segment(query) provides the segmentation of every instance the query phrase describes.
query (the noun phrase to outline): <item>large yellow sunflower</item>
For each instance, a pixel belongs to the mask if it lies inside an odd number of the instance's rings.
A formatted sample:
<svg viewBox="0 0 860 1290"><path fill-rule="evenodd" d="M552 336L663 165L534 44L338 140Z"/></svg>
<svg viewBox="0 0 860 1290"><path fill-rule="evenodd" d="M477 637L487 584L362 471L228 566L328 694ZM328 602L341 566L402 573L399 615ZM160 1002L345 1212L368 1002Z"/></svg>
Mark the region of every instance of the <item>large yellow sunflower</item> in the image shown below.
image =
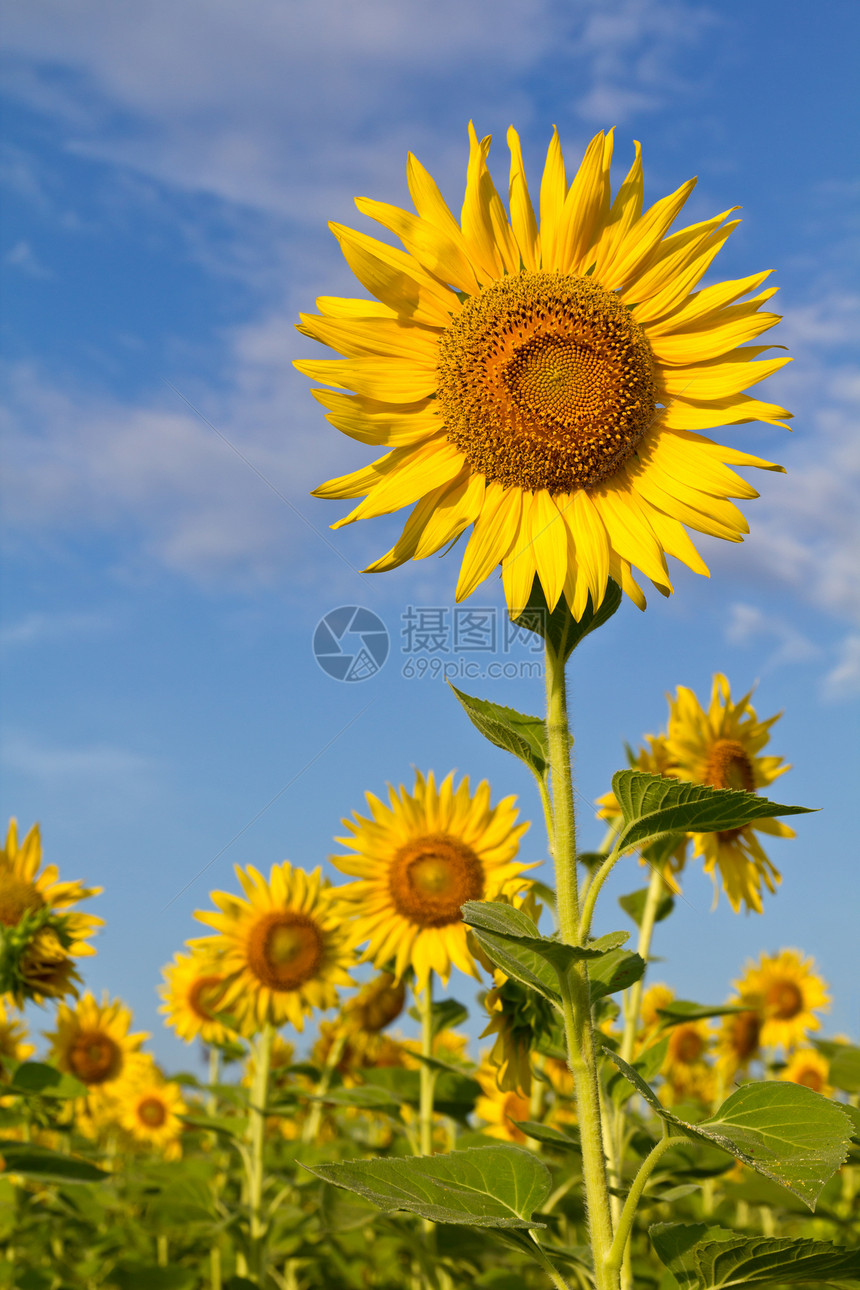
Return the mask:
<svg viewBox="0 0 860 1290"><path fill-rule="evenodd" d="M563 595L578 619L589 595L599 604L610 576L643 608L645 599L630 570L634 564L664 595L672 591L665 556L673 555L701 574L709 572L683 527L738 542L749 526L729 498L753 498L758 493L728 465L782 468L701 436L703 429L757 420L783 425L788 412L742 392L789 362L785 356L757 359L768 346L749 345L779 320L761 308L777 289L759 290L770 271L694 290L738 220L725 221L734 209L666 235L696 183L692 179L644 212L640 151L613 200L609 187L613 135L596 134L570 184L557 134L553 133L540 186L539 221L529 196L518 135L510 128L509 216L487 170L490 137L479 141L471 124L465 199L458 224L426 169L410 154L406 173L416 214L360 197L357 208L400 238L405 251L338 225L331 226L354 274L375 299L320 298L318 315L303 315L300 330L345 355L345 360L297 361L299 371L336 389L313 391L337 429L361 442L391 450L374 464L318 487L322 498L365 498L339 525L416 505L396 546L369 568L375 572L427 557L475 525L464 553L456 595L464 599L501 563L507 603L514 616L526 605L536 573L551 608Z"/></svg>
<svg viewBox="0 0 860 1290"><path fill-rule="evenodd" d="M166 1015L166 1021L187 1044L198 1037L206 1044L225 1044L235 1037L235 1033L217 1016L224 984L224 973L219 960L211 954L196 952L188 954L177 953L172 963L164 968L165 981L160 990L164 1003L159 1010Z"/></svg>
<svg viewBox="0 0 860 1290"><path fill-rule="evenodd" d="M195 916L220 934L194 942L191 947L219 954L224 976L224 991L220 1001L224 1011L234 1014L243 1029L255 1031L267 1022L280 1026L287 1022L302 1031L304 1017L316 1009L326 1009L337 1005L336 985L352 985L348 970L353 958L354 935L347 922L348 912L336 891L322 881L320 868L308 873L285 862L272 866L269 881L252 866L235 870L247 900L222 892L211 893L219 911L198 911Z"/></svg>
<svg viewBox="0 0 860 1290"><path fill-rule="evenodd" d="M20 1003L25 996L39 1002L45 997L58 998L68 993L77 994L75 983L81 981L70 958L96 954L86 940L103 923L103 919L71 909L80 901L101 893L101 888L87 888L79 881L60 882L56 865L42 866L42 849L39 825L33 825L19 846L17 822L13 817L9 824L5 846L0 849L0 941L14 929L28 929L16 953L15 979L10 991Z"/></svg>
<svg viewBox="0 0 860 1290"><path fill-rule="evenodd" d="M742 979L734 984L741 998L755 1000L763 1018L759 1040L764 1047L782 1047L789 1050L804 1042L809 1031L818 1029L821 1025L815 1011L827 1009L830 1001L826 983L816 972L813 959L803 958L799 950L785 949L774 955L762 954L758 963L749 963Z"/></svg>
<svg viewBox="0 0 860 1290"><path fill-rule="evenodd" d="M523 865L515 860L520 840L529 823L516 824L515 797L507 797L491 808L489 784L484 780L471 796L468 777L455 790L453 772L437 788L432 772L425 778L419 771L413 792L389 786L390 806L367 793L371 817L342 821L352 836L335 839L357 853L333 858L336 867L359 880L340 890L353 901L357 916L354 926L355 943L368 942L363 958L382 968L392 963L398 981L411 965L421 990L433 970L446 981L453 965L473 976L479 976L467 945L460 907L469 900L492 900L516 894L528 885Z"/></svg>
<svg viewBox="0 0 860 1290"><path fill-rule="evenodd" d="M728 679L718 672L714 677L709 708L705 712L692 690L679 686L676 698L671 699L666 744L676 778L707 784L720 789L740 789L755 793L791 768L778 756L760 756L769 739L770 730L781 714L760 722L750 702L751 691L733 703ZM713 833L692 834L694 854L703 858L705 872L711 874L717 892L715 869L719 869L728 899L736 913L743 901L749 909L762 913L762 883L773 893L782 878L758 842L757 832L784 838L795 837L793 829L774 819L760 819L742 828Z"/></svg>
<svg viewBox="0 0 860 1290"><path fill-rule="evenodd" d="M498 1082L498 1074L492 1062L485 1060L476 1075L482 1089L482 1095L477 1098L475 1106L475 1115L484 1122L483 1133L510 1142L523 1143L527 1140L526 1135L516 1122L528 1122L531 1117L530 1099L516 1089L503 1089Z"/></svg>
<svg viewBox="0 0 860 1290"><path fill-rule="evenodd" d="M69 1073L91 1088L111 1083L119 1079L147 1036L143 1033L129 1034L132 1017L130 1009L117 999L109 1003L106 994L100 1005L89 991L73 1008L63 1003L59 1005L56 1018L57 1029L45 1036L53 1041L49 1059L60 1069Z"/></svg>

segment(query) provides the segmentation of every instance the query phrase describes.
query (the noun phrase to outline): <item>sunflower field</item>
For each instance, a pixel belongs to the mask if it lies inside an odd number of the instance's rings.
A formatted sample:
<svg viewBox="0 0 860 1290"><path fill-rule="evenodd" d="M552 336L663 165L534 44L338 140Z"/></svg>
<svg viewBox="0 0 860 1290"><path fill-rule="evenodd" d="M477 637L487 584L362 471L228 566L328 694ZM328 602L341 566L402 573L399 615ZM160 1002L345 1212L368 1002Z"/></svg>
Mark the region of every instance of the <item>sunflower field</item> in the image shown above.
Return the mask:
<svg viewBox="0 0 860 1290"><path fill-rule="evenodd" d="M829 987L802 948L787 947L741 965L721 1001L692 1001L660 982L656 948L688 870L699 865L734 911L760 913L782 880L764 847L807 808L773 800L788 765L769 749L774 723L717 673L709 697L678 687L663 731L648 735L594 806L607 831L598 852L577 848L567 678L579 642L608 623L625 596L646 607L634 570L668 596L667 554L707 574L687 530L739 542L748 525L734 501L756 493L731 467L781 468L703 437L702 430L759 420L782 427L790 413L744 392L786 363L753 342L776 323L763 273L696 289L735 224L726 213L670 233L693 181L643 211L641 154L612 195L612 134L595 136L571 181L554 134L534 207L513 128L507 210L487 169L488 143L471 130L465 198L459 221L414 156L407 170L415 213L360 198L359 208L397 236L404 250L334 225L348 263L372 299L321 298L300 329L344 356L298 363L335 428L387 455L316 490L325 499L362 498L341 524L414 506L397 544L370 567L381 572L440 551L467 532L456 595L461 600L500 569L510 620L543 641L547 712L535 717L455 689L464 717L535 776L553 881L538 881L519 849L529 822L487 783L418 769L409 784L368 786L366 809L346 818L332 860L337 882L284 860L266 872L238 865L231 890L214 890L160 983L163 1021L189 1048L189 1069L204 1050L209 1078L158 1066L124 1001L88 990L85 966L99 928L95 890L44 861L39 829L10 823L0 867L0 1286L23 1290L515 1290L712 1290L737 1286L860 1286L860 1050L853 1036L825 1034ZM595 910L617 865L630 874L615 931L594 936ZM453 968L476 982L469 1008L449 994ZM42 1015L38 1054L27 1024Z"/></svg>

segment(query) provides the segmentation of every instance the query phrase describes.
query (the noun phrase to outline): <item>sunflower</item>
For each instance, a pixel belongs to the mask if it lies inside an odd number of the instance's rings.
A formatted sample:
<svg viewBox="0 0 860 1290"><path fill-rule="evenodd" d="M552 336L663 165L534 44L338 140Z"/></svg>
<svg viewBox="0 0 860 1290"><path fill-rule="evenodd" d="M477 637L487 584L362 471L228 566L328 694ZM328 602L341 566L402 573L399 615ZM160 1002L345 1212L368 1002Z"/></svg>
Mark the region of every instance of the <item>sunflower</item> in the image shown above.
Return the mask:
<svg viewBox="0 0 860 1290"><path fill-rule="evenodd" d="M347 1002L344 1008L344 1023L350 1031L366 1035L375 1035L382 1031L401 1014L405 1003L406 993L404 981L397 981L389 972L383 972L361 988L355 997Z"/></svg>
<svg viewBox="0 0 860 1290"><path fill-rule="evenodd" d="M461 917L461 905L470 900L492 900L518 892L526 885L521 864L515 861L520 839L529 824L516 825L515 797L508 797L491 809L489 784L483 780L472 797L466 777L455 791L452 772L437 788L432 772L425 777L418 771L413 793L389 786L390 807L368 792L371 819L358 816L342 821L352 837L335 839L358 854L332 858L337 868L360 879L340 890L353 901L357 916L354 926L354 942L369 941L363 957L384 968L394 959L393 974L399 981L409 966L415 971L418 988L422 990L432 970L447 981L452 965L475 977L479 976L466 942L466 928Z"/></svg>
<svg viewBox="0 0 860 1290"><path fill-rule="evenodd" d="M77 994L75 983L81 981L69 958L93 955L96 951L86 940L104 922L100 918L71 909L78 902L100 893L101 888L87 888L79 881L60 882L57 867L52 865L42 868L42 850L39 826L34 824L19 846L17 822L13 817L9 824L5 846L0 849L0 946L4 946L4 975L11 973L6 986L18 1003L29 997L39 1002L45 997L58 998L70 993Z"/></svg>
<svg viewBox="0 0 860 1290"><path fill-rule="evenodd" d="M166 1015L166 1021L187 1044L198 1037L206 1044L224 1044L236 1038L235 1033L218 1016L224 977L221 965L216 957L199 952L187 954L177 953L172 963L164 968L165 981L160 990L164 1002L159 1011Z"/></svg>
<svg viewBox="0 0 860 1290"><path fill-rule="evenodd" d="M576 618L602 599L611 576L641 608L646 601L630 570L633 564L665 595L672 591L665 557L672 554L700 574L709 572L683 527L738 542L749 526L729 499L758 496L728 465L782 468L701 436L702 429L756 420L783 425L789 412L741 392L784 366L786 356L755 361L768 346L748 345L780 319L760 310L777 289L759 290L770 271L693 290L739 220L725 221L735 208L666 236L696 183L692 179L642 213L643 182L640 150L613 201L609 188L613 133L595 135L570 185L555 131L540 184L539 225L529 196L518 135L510 128L509 219L486 166L491 138L479 141L471 124L465 199L459 224L426 169L410 154L406 173L416 214L360 197L357 208L402 240L405 251L338 225L331 226L352 271L375 300L320 297L318 314L301 315L300 331L345 355L346 359L296 362L300 372L335 389L313 391L335 427L355 440L390 450L374 464L318 487L317 497L365 499L334 527L417 503L397 544L369 570L387 570L436 552L474 525L461 565L456 599L467 597L500 564L511 615L522 612L537 574L551 609L563 594Z"/></svg>
<svg viewBox="0 0 860 1290"><path fill-rule="evenodd" d="M73 1008L61 1002L56 1016L57 1029L45 1036L53 1041L50 1058L60 1069L73 1075L90 1088L101 1086L118 1080L146 1037L144 1033L128 1034L132 1018L131 1010L118 1000L110 1001L104 996L101 1005L89 991Z"/></svg>
<svg viewBox="0 0 860 1290"><path fill-rule="evenodd" d="M678 686L677 697L671 699L666 741L675 777L724 789L739 789L752 793L770 784L790 768L779 756L761 755L770 738L770 730L781 714L760 722L750 702L751 691L733 703L727 678L719 673L714 675L710 705L706 713L692 690ZM758 842L757 832L784 838L795 837L794 830L774 819L761 819L737 829L692 835L694 855L703 857L705 872L711 874L717 891L715 868L720 871L724 888L735 913L743 902L748 908L762 913L762 883L773 893L782 878Z"/></svg>
<svg viewBox="0 0 860 1290"><path fill-rule="evenodd" d="M315 1009L327 1009L337 1004L336 985L351 985L348 969L353 959L351 947L356 939L347 922L347 911L338 894L322 880L319 867L310 874L285 862L272 866L268 880L252 866L235 870L247 900L222 892L211 893L219 912L198 911L195 916L220 934L194 942L191 947L219 954L224 975L223 1009L235 1015L241 1028L255 1031L268 1022L278 1027L288 1022L301 1031L305 1017Z"/></svg>
<svg viewBox="0 0 860 1290"><path fill-rule="evenodd" d="M760 1039L763 1047L782 1047L788 1051L803 1042L809 1031L818 1029L821 1023L814 1012L827 1009L830 1001L826 983L816 972L813 958L802 958L799 950L785 949L775 955L762 954L758 964L750 962L742 979L735 984L741 998L755 998L763 1016Z"/></svg>
<svg viewBox="0 0 860 1290"><path fill-rule="evenodd" d="M32 1055L35 1050L33 1046L25 1042L27 1037L26 1027L17 1017L14 1010L5 1006L0 999L0 1080L2 1080L7 1063L17 1063L25 1060Z"/></svg>
<svg viewBox="0 0 860 1290"><path fill-rule="evenodd" d="M164 1078L150 1057L142 1062L136 1063L132 1074L114 1089L114 1097L119 1109L118 1122L137 1143L161 1150L170 1158L177 1158L179 1154L178 1140L183 1128L181 1117L187 1112L179 1085Z"/></svg>
<svg viewBox="0 0 860 1290"><path fill-rule="evenodd" d="M829 1082L829 1062L817 1050L810 1048L800 1048L795 1051L785 1067L780 1073L780 1079L806 1086L826 1097L832 1097L833 1089Z"/></svg>
<svg viewBox="0 0 860 1290"><path fill-rule="evenodd" d="M476 1076L483 1091L476 1101L475 1113L485 1124L484 1132L488 1135L511 1142L523 1143L527 1140L526 1135L514 1122L527 1122L530 1118L530 1099L514 1089L502 1090L498 1082L498 1072L492 1063L485 1061Z"/></svg>

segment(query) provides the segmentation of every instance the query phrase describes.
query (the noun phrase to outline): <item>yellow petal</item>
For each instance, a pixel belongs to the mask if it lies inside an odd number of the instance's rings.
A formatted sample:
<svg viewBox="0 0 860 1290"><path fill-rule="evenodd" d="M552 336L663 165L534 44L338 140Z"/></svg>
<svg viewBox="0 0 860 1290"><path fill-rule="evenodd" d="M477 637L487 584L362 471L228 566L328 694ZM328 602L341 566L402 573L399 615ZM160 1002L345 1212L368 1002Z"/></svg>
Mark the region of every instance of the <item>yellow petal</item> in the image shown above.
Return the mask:
<svg viewBox="0 0 860 1290"><path fill-rule="evenodd" d="M644 324L670 310L688 297L727 238L741 222L737 219L722 227L728 211L714 218L678 231L662 242L657 253L651 257L641 270L629 278L621 295L625 302L636 302L635 318Z"/></svg>
<svg viewBox="0 0 860 1290"><path fill-rule="evenodd" d="M528 605L536 572L535 553L531 537L531 531L527 516L527 495L524 494L520 521L512 544L503 562L503 583L506 601L511 617L516 618Z"/></svg>
<svg viewBox="0 0 860 1290"><path fill-rule="evenodd" d="M361 395L380 400L389 399L393 402L408 402L421 400L434 392L436 385L436 372L433 367L399 359L377 358L336 360L294 360L293 366L312 379L337 387L350 389Z"/></svg>
<svg viewBox="0 0 860 1290"><path fill-rule="evenodd" d="M561 217L557 256L559 271L578 273L588 268L593 260L592 246L609 210L609 183L604 161L606 139L602 130L591 141L567 194Z"/></svg>
<svg viewBox="0 0 860 1290"><path fill-rule="evenodd" d="M601 232L593 252L596 279L602 281L604 269L608 266L633 225L640 217L643 203L644 187L640 143L635 141L636 154L634 161L612 204L607 221Z"/></svg>
<svg viewBox="0 0 860 1290"><path fill-rule="evenodd" d="M446 283L450 283L459 290L470 292L478 290L478 284L464 249L444 231L429 221L393 206L366 198L355 198L356 207L363 213L393 231L423 268Z"/></svg>
<svg viewBox="0 0 860 1290"><path fill-rule="evenodd" d="M611 289L622 288L634 274L639 272L645 267L650 256L655 253L665 233L683 206L696 184L696 179L690 179L673 193L658 201L639 218L619 245L613 259L603 266L600 276L601 283Z"/></svg>
<svg viewBox="0 0 860 1290"><path fill-rule="evenodd" d="M413 360L428 366L438 361L438 339L442 329L430 328L392 318L363 318L335 319L306 314L299 314L306 334L349 357L385 356Z"/></svg>
<svg viewBox="0 0 860 1290"><path fill-rule="evenodd" d="M372 445L402 446L419 441L438 432L440 428L438 413L434 399L417 405L415 411L399 412L395 411L369 414L363 411L358 397L325 390L311 391L324 406L333 408L326 418L334 427L355 440ZM343 402L328 402L339 399Z"/></svg>
<svg viewBox="0 0 860 1290"><path fill-rule="evenodd" d="M509 201L512 229L517 242L524 267L530 271L537 271L540 261L540 240L538 227L528 189L519 136L512 125L506 134L511 156L509 188Z"/></svg>
<svg viewBox="0 0 860 1290"><path fill-rule="evenodd" d="M566 576L568 541L565 525L553 500L545 489L540 489L531 494L523 494L524 515L527 512L537 571L549 609L554 610L562 593Z"/></svg>
<svg viewBox="0 0 860 1290"><path fill-rule="evenodd" d="M671 588L663 552L649 524L632 488L618 488L619 478L617 474L610 483L592 490L591 498L606 528L611 546L619 556L640 568L655 584Z"/></svg>
<svg viewBox="0 0 860 1290"><path fill-rule="evenodd" d="M464 553L455 596L458 602L468 596L502 561L507 554L516 536L521 512L521 493L519 489L505 488L493 481L486 486L484 506L475 526Z"/></svg>
<svg viewBox="0 0 860 1290"><path fill-rule="evenodd" d="M659 362L674 365L695 364L720 356L756 338L782 320L780 315L739 310L737 314L722 321L708 326L655 336L648 333L653 353Z"/></svg>
<svg viewBox="0 0 860 1290"><path fill-rule="evenodd" d="M786 421L792 417L791 413L778 405L760 401L743 394L698 403L675 395L661 416L662 423L666 429L695 431L723 425L744 423L757 420L787 428Z"/></svg>
<svg viewBox="0 0 860 1290"><path fill-rule="evenodd" d="M338 240L346 261L363 286L401 317L435 326L446 326L461 307L457 296L425 272L414 258L406 253L359 232L337 224L329 225Z"/></svg>
<svg viewBox="0 0 860 1290"><path fill-rule="evenodd" d="M413 449L393 468L389 469L384 476L369 485L367 498L345 517L333 524L334 529L361 519L374 517L394 511L411 504L427 492L455 479L462 469L464 460L460 452L443 439L426 442Z"/></svg>
<svg viewBox="0 0 860 1290"><path fill-rule="evenodd" d="M558 269L557 250L562 213L567 193L567 185L563 155L557 129L553 125L553 134L548 150L540 188L540 220L542 267L545 271Z"/></svg>
<svg viewBox="0 0 860 1290"><path fill-rule="evenodd" d="M320 313L329 318L365 318L369 317L392 318L398 317L396 311L376 300L367 300L327 296L317 297L316 303Z"/></svg>
<svg viewBox="0 0 860 1290"><path fill-rule="evenodd" d="M698 400L718 399L741 393L744 389L765 379L793 360L789 357L780 357L756 362L744 361L718 360L712 365L703 364L661 369L658 378L659 383L670 396L679 395ZM756 347L750 347L750 352L756 351Z"/></svg>
<svg viewBox="0 0 860 1290"><path fill-rule="evenodd" d="M649 322L648 329L649 336L704 324L710 317L718 317L727 305L761 285L772 271L768 270L742 279L730 280L695 292L682 304L671 312Z"/></svg>
<svg viewBox="0 0 860 1290"><path fill-rule="evenodd" d="M472 121L469 125L470 154L468 164L466 190L461 219L462 230L479 277L485 282L501 277L506 272L514 273L519 270L519 253L502 204L486 166L492 136L487 136L479 142Z"/></svg>

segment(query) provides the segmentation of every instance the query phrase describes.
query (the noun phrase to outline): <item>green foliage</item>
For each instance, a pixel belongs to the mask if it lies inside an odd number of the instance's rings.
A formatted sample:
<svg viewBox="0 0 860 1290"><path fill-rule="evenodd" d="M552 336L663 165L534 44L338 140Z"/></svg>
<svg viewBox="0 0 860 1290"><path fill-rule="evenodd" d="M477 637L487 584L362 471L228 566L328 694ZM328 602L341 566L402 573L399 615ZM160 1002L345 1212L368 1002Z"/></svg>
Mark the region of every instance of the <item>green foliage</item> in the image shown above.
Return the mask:
<svg viewBox="0 0 860 1290"><path fill-rule="evenodd" d="M692 1125L664 1107L637 1070L612 1053L612 1060L658 1114L685 1135L714 1144L755 1170L796 1194L812 1211L825 1184L845 1160L851 1129L850 1121L838 1105L803 1086L785 1082L752 1082L741 1086L724 1102L715 1115Z"/></svg>
<svg viewBox="0 0 860 1290"><path fill-rule="evenodd" d="M533 1154L511 1146L491 1146L452 1152L445 1156L378 1159L317 1166L309 1170L325 1181L357 1193L384 1210L404 1209L437 1223L462 1223L482 1227L518 1228L543 1227L531 1217L548 1197L552 1180L548 1169Z"/></svg>
<svg viewBox="0 0 860 1290"><path fill-rule="evenodd" d="M838 1088L850 1094L860 1093L860 1048L848 1044L840 1045L830 1061L829 1078L831 1083Z"/></svg>
<svg viewBox="0 0 860 1290"><path fill-rule="evenodd" d="M462 1024L468 1019L468 1009L459 1001L452 999L433 1001L431 1020L431 1032L433 1039L445 1030L453 1029ZM408 1014L416 1020L420 1020L420 1014L416 1008L411 1007Z"/></svg>
<svg viewBox="0 0 860 1290"><path fill-rule="evenodd" d="M740 1286L778 1286L826 1280L828 1284L855 1285L860 1279L860 1249L845 1249L826 1242L803 1239L782 1239L762 1237L742 1237L724 1228L702 1224L657 1224L648 1229L651 1241L662 1262L672 1271L680 1290L725 1290Z"/></svg>
<svg viewBox="0 0 860 1290"><path fill-rule="evenodd" d="M8 1091L25 1097L76 1098L86 1095L87 1089L85 1085L72 1076L42 1062L25 1061L16 1066L11 1063L7 1067L10 1077Z"/></svg>
<svg viewBox="0 0 860 1290"><path fill-rule="evenodd" d="M453 691L474 726L494 745L520 758L539 779L545 779L548 773L549 760L546 727L542 718L520 713L512 709L487 700L471 696L451 685Z"/></svg>
<svg viewBox="0 0 860 1290"><path fill-rule="evenodd" d="M582 618L578 621L572 619L563 597L550 614L539 578L535 577L528 604L519 617L513 620L517 627L532 631L541 637L559 658L565 662L584 637L608 621L622 604L622 590L610 579L602 602L595 613L590 595Z"/></svg>
<svg viewBox="0 0 860 1290"><path fill-rule="evenodd" d="M619 897L618 902L621 907L631 918L637 926L641 925L649 888L645 887ZM663 921L672 911L674 907L674 897L668 892L663 892L660 897L655 916L655 924Z"/></svg>
<svg viewBox="0 0 860 1290"><path fill-rule="evenodd" d="M87 1160L57 1152L44 1146L16 1141L0 1140L0 1158L3 1162L3 1168L8 1172L38 1179L73 1183L96 1182L108 1177L105 1172Z"/></svg>
<svg viewBox="0 0 860 1290"><path fill-rule="evenodd" d="M745 1011L744 1007L726 1004L722 1005L703 1005L687 1000L672 1000L664 1006L656 1009L657 1013L661 1018L664 1026L672 1026L686 1022L705 1019Z"/></svg>
<svg viewBox="0 0 860 1290"><path fill-rule="evenodd" d="M612 786L622 811L624 822L616 843L620 854L640 849L669 834L722 831L738 828L759 819L810 812L810 808L780 805L756 794L675 780L634 770L623 770L613 775Z"/></svg>

